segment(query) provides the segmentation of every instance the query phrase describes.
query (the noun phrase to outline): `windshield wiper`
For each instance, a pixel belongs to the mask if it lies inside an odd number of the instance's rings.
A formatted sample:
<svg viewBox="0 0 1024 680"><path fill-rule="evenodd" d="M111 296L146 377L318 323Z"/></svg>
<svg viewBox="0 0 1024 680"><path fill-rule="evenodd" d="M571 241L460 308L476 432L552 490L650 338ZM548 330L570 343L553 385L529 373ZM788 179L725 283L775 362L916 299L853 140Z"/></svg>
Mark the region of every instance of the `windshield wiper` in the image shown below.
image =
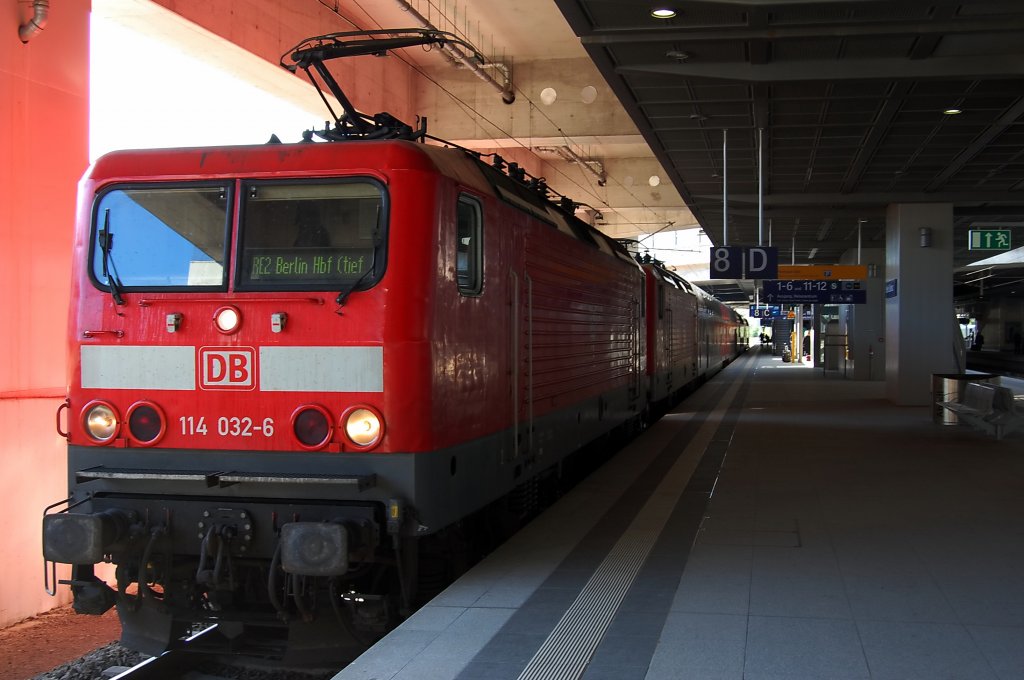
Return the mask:
<svg viewBox="0 0 1024 680"><path fill-rule="evenodd" d="M102 273L106 280L115 304L122 307L125 303L120 291L121 284L111 254L113 247L114 236L110 231L110 208L105 210L104 224L99 233L99 243L102 253Z"/></svg>
<svg viewBox="0 0 1024 680"><path fill-rule="evenodd" d="M336 313L341 314L341 307L343 307L347 299L367 278L374 271L376 256L376 245L373 250L373 257L371 258L370 267L357 279L350 286L339 293L335 301L339 308Z"/></svg>
<svg viewBox="0 0 1024 680"><path fill-rule="evenodd" d="M343 307L347 299L366 279L375 269L377 249L380 244L382 210L382 206L378 203L376 207L375 227L372 238L372 243L373 247L370 267L360 276L346 289L340 291L335 301L338 306L336 313L341 314L341 307Z"/></svg>

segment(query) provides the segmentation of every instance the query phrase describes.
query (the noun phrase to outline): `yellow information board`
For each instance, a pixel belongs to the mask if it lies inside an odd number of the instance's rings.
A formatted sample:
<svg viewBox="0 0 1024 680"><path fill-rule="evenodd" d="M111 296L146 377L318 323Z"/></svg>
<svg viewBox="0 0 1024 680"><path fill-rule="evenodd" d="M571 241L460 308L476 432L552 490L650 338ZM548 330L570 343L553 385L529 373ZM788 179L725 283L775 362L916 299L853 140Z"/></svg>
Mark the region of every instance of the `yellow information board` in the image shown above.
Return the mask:
<svg viewBox="0 0 1024 680"><path fill-rule="evenodd" d="M779 264L778 269L778 280L858 280L867 278L867 265L785 265Z"/></svg>

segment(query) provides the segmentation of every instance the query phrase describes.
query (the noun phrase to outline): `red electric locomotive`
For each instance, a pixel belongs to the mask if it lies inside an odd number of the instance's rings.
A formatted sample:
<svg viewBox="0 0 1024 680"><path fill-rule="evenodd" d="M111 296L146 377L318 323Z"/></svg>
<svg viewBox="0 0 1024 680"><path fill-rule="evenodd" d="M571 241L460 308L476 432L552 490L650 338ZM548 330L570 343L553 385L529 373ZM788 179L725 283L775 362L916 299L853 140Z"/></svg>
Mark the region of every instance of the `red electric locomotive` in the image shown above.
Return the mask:
<svg viewBox="0 0 1024 680"><path fill-rule="evenodd" d="M383 116L360 117L348 108L325 137L356 137L346 142L114 152L96 161L80 185L69 330L69 391L62 421L68 443L70 498L49 508L43 524L45 560L71 565L75 610L99 614L117 603L125 644L151 654L172 646L197 623L216 623L224 638L251 643L265 638L283 642L291 659L311 660L310 650L348 657L410 610L439 565L422 546L456 546L466 518L504 497L557 475L564 457L596 438L638 421L647 408L644 272L621 246L573 217L570 203L549 202L542 184L498 160L490 164L463 150L413 142L424 135ZM325 49L345 43L332 35L291 56L321 73ZM95 576L94 564L115 564L115 590ZM695 342L718 343L715 330Z"/></svg>

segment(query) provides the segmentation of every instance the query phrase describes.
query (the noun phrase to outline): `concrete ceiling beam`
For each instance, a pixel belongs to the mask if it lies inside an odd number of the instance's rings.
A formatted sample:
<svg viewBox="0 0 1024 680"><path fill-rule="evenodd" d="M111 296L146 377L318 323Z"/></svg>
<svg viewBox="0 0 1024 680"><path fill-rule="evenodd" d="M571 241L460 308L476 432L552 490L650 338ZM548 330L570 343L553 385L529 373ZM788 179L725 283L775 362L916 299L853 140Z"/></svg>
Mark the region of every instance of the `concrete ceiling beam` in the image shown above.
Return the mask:
<svg viewBox="0 0 1024 680"><path fill-rule="evenodd" d="M615 136L639 137L638 131L590 60L585 58L515 63L513 74L517 95L516 103L508 105L492 92L480 87L477 79L464 71L443 67L429 67L421 69L426 77L418 80L416 100L420 115L427 116L432 134L448 139L565 138L570 139ZM547 98L552 92L555 97L553 101Z"/></svg>

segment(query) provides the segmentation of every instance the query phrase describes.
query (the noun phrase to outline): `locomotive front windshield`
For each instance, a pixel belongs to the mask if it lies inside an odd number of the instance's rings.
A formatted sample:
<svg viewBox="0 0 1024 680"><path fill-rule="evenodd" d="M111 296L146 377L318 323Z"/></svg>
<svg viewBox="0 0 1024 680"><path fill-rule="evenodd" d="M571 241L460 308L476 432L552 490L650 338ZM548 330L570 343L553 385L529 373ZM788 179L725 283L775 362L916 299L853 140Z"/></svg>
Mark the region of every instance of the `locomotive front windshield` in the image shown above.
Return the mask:
<svg viewBox="0 0 1024 680"><path fill-rule="evenodd" d="M373 284L383 270L384 256L385 195L380 184L366 180L332 182L256 183L244 185L240 233L238 288L242 290L341 290L353 287L366 288Z"/></svg>
<svg viewBox="0 0 1024 680"><path fill-rule="evenodd" d="M116 289L153 290L188 288L223 288L226 281L226 240L230 191L228 186L194 186L148 186L115 188L100 195L95 211L91 263L92 276L98 284Z"/></svg>
<svg viewBox="0 0 1024 680"><path fill-rule="evenodd" d="M242 197L239 219L235 288L241 290L279 291L296 290L336 290L340 292L368 288L379 279L385 265L386 192L378 182L362 180L268 182L242 182L239 187ZM95 203L90 261L93 281L118 295L120 291L199 290L226 290L228 282L229 239L235 183L201 184L124 185L103 191Z"/></svg>

